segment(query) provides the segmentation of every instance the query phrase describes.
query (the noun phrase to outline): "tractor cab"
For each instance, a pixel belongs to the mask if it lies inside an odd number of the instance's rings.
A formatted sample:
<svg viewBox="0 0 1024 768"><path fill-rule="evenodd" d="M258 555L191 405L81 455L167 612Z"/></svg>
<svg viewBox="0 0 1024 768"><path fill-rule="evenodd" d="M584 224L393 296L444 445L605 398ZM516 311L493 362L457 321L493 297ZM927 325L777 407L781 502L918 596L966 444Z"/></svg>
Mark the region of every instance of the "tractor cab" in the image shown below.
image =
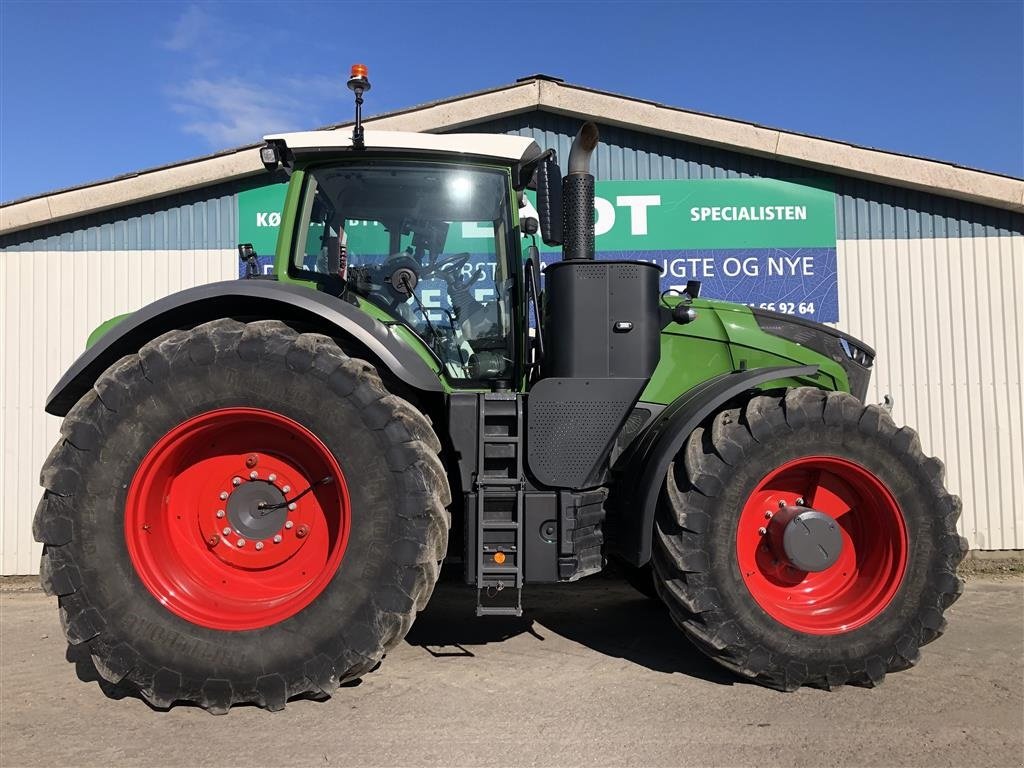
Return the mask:
<svg viewBox="0 0 1024 768"><path fill-rule="evenodd" d="M296 203L290 210L291 226L282 227L276 266L281 280L317 285L322 291L362 304L415 332L446 378L454 387L509 387L523 374L516 339L524 338L519 220L520 180L542 154L533 140L501 136L437 136L395 132L363 134L362 149L354 150L352 139L329 131L268 136L267 166L286 165Z"/></svg>

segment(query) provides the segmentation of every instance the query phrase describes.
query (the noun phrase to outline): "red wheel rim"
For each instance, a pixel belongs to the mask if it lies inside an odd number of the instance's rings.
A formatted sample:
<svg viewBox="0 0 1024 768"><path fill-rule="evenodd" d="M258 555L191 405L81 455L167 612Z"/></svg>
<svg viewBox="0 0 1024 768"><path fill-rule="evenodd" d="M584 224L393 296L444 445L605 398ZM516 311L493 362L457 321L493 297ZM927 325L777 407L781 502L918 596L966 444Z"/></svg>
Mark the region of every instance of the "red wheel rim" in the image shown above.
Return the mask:
<svg viewBox="0 0 1024 768"><path fill-rule="evenodd" d="M893 599L906 571L908 543L903 515L890 490L871 472L857 463L836 457L814 456L789 461L766 476L750 495L742 511L737 532L737 560L743 580L759 606L774 619L789 628L804 633L822 635L840 634L861 627L879 615ZM838 521L843 542L837 561L826 569L815 573L798 570L773 548L772 537L763 532L781 503L794 506L800 498L804 505L824 513Z"/></svg>
<svg viewBox="0 0 1024 768"><path fill-rule="evenodd" d="M141 462L128 490L125 514L126 543L133 566L147 589L170 611L195 624L214 629L238 631L268 626L289 618L308 606L323 590L337 571L345 552L350 526L350 502L344 476L335 457L311 431L283 415L256 408L226 408L207 412L183 422L158 440ZM327 476L332 479L296 500L295 496Z"/></svg>

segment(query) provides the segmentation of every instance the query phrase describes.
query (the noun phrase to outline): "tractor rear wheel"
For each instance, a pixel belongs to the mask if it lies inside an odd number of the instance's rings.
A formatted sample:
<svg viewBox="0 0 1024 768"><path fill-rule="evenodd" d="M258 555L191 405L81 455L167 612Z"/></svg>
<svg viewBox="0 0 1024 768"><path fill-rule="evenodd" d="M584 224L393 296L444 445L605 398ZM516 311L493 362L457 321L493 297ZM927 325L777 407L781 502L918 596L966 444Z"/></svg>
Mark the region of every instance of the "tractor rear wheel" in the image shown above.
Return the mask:
<svg viewBox="0 0 1024 768"><path fill-rule="evenodd" d="M780 396L758 395L741 407L721 411L691 435L669 471L657 514L653 560L657 589L679 627L702 650L724 666L771 687L789 691L805 685L830 689L847 683L874 686L887 674L916 664L921 646L937 638L945 628L944 611L963 591L955 571L967 548L956 527L961 501L944 490L942 462L924 456L914 430L896 427L886 411L844 393L797 387Z"/></svg>
<svg viewBox="0 0 1024 768"><path fill-rule="evenodd" d="M252 702L276 711L294 696L326 697L342 683L372 670L386 651L400 641L431 594L447 544L449 489L438 455L441 446L426 417L406 401L388 393L371 364L347 357L332 339L316 334L299 334L281 322L218 320L187 331L171 331L109 368L66 416L61 438L42 469L43 493L33 530L44 546L41 569L45 591L58 596L62 623L69 643L86 645L98 671L108 682L133 684L153 706L164 708L183 700L223 714L235 703Z"/></svg>

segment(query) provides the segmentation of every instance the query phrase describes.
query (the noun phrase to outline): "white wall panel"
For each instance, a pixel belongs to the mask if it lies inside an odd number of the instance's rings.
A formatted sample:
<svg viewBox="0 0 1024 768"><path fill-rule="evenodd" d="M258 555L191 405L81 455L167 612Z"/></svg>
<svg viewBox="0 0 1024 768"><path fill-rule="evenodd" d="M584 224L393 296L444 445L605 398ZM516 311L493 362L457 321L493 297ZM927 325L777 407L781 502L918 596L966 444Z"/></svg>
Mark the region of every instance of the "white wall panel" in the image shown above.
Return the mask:
<svg viewBox="0 0 1024 768"><path fill-rule="evenodd" d="M1024 236L947 239L900 239L848 240L838 242L840 326L878 350L868 398L878 402L886 392L895 398L894 418L917 429L925 451L945 461L948 487L963 498L961 529L972 548L990 550L1024 549L1024 425L1022 381L1024 322L1020 301L1024 300Z"/></svg>
<svg viewBox="0 0 1024 768"><path fill-rule="evenodd" d="M39 469L59 435L60 419L43 413L44 400L58 379L84 349L87 335L107 318L134 310L169 293L201 283L238 277L237 252L233 249L183 251L8 251L0 253L0 490L0 574L30 574L38 571L40 546L33 541L31 531L32 517L41 492L38 483Z"/></svg>

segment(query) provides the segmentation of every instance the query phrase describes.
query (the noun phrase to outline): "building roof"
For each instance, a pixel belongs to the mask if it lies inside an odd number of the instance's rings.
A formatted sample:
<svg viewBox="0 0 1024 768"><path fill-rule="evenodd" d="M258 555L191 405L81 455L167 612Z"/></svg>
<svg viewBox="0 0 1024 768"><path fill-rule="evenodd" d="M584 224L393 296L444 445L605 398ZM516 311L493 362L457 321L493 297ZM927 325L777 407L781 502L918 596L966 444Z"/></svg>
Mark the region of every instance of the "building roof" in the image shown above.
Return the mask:
<svg viewBox="0 0 1024 768"><path fill-rule="evenodd" d="M532 159L541 154L533 138L490 133L472 134L431 134L418 132L367 130L363 139L367 149L403 149L498 159L515 162ZM265 135L264 141L276 140L283 141L292 151L348 149L352 148L351 134L337 130L323 130Z"/></svg>
<svg viewBox="0 0 1024 768"><path fill-rule="evenodd" d="M762 156L790 163L1019 212L1024 211L1024 180L953 164L782 130L570 84L545 75L534 75L509 85L427 103L365 119L366 129L440 133L510 115L540 110L748 154ZM218 153L93 183L12 201L0 206L0 234L7 233L262 173L257 143ZM350 127L352 123L340 123L321 129L332 131Z"/></svg>

